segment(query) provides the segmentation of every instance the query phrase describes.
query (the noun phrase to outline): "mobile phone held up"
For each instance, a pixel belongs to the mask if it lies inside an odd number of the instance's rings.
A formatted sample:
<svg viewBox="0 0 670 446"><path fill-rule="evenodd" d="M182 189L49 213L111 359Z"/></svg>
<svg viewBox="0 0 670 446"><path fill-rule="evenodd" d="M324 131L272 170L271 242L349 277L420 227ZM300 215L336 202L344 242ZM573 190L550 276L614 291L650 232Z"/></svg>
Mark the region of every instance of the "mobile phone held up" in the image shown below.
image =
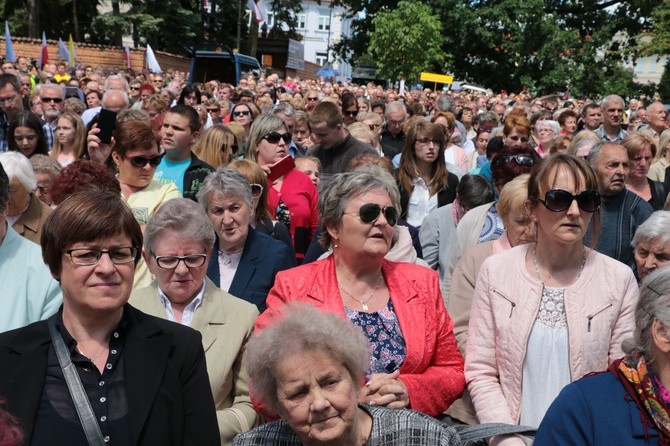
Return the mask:
<svg viewBox="0 0 670 446"><path fill-rule="evenodd" d="M100 112L98 117L98 121L97 125L100 130L97 136L100 138L101 142L106 144L110 144L112 136L115 126L117 113L113 111L102 108Z"/></svg>
<svg viewBox="0 0 670 446"><path fill-rule="evenodd" d="M287 173L295 167L295 163L293 157L290 155L286 155L286 156L274 164L270 168L270 172L268 175L268 180L273 182Z"/></svg>

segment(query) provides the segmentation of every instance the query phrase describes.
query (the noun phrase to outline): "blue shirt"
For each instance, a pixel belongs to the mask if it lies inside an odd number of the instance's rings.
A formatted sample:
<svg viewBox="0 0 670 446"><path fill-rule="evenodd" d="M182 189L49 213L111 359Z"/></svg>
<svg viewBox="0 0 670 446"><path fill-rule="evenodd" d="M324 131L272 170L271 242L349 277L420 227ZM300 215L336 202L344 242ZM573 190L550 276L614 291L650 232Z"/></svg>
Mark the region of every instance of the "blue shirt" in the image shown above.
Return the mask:
<svg viewBox="0 0 670 446"><path fill-rule="evenodd" d="M191 162L190 158L183 161L174 162L167 159L167 157L163 157L154 174L154 180L164 184L171 183L176 185L182 195L184 194L184 175Z"/></svg>

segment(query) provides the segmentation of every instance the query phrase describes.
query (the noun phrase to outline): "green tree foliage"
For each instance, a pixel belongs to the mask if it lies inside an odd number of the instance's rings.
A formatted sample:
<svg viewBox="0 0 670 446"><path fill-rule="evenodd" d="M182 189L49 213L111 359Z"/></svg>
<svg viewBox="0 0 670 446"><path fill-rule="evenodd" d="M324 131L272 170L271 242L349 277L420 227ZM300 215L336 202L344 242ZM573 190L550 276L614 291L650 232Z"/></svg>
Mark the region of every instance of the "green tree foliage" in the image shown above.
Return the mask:
<svg viewBox="0 0 670 446"><path fill-rule="evenodd" d="M631 73L621 68L621 62L633 60L640 50L637 39L641 32L649 28L653 11L661 4L661 0L428 0L422 3L430 7L438 15L444 31L440 47L444 54L452 56L452 72L459 79L480 83L495 90L505 89L517 92L525 86L533 93L542 94L568 90L574 94L598 95L607 93L612 83L625 86L626 92L639 88L630 82ZM348 16L352 18L352 39L339 42L335 49L340 57L353 62L366 53L373 29L372 22L379 13L398 8L398 0L336 0L337 4L347 8ZM413 19L402 26L406 29L419 20ZM668 0L664 0L664 5L669 11ZM670 35L670 25L664 27Z"/></svg>
<svg viewBox="0 0 670 446"><path fill-rule="evenodd" d="M370 37L369 51L372 55L379 77L390 79L394 81L403 76L409 80L418 79L421 71L434 71L443 72L447 58L441 48L442 38L442 26L438 17L428 6L417 2L400 1L395 9L379 13L372 22L374 29Z"/></svg>

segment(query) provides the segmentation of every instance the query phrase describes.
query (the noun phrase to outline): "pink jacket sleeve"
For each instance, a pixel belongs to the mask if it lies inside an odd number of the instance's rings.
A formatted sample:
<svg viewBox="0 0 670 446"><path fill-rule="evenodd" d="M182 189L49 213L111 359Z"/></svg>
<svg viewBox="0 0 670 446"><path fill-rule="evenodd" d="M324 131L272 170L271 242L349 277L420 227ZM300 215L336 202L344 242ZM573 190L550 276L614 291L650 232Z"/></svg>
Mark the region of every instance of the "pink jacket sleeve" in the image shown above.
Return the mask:
<svg viewBox="0 0 670 446"><path fill-rule="evenodd" d="M517 420L512 419L499 379L499 374L496 356L497 352L496 341L496 330L491 303L492 291L489 287L489 276L491 272L485 263L481 269L476 283L470 316L467 340L465 372L466 379L476 413L480 423L498 422L512 424L517 424ZM517 437L495 437L489 444L497 446L524 446L523 441Z"/></svg>
<svg viewBox="0 0 670 446"><path fill-rule="evenodd" d="M625 268L626 279L622 281L623 285L622 289L623 299L619 316L613 329L610 342L608 363L610 364L614 361L624 356L622 348L622 342L626 339L631 337L635 328L635 322L634 318L635 308L639 295L639 289L635 278L632 272L629 268Z"/></svg>

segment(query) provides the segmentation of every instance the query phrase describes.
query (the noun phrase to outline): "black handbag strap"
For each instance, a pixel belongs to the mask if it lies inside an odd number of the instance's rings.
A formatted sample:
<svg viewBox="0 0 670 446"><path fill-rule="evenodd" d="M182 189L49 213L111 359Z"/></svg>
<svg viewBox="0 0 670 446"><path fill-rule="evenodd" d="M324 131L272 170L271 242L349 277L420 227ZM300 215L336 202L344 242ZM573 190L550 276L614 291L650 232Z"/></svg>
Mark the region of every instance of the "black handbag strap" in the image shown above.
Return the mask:
<svg viewBox="0 0 670 446"><path fill-rule="evenodd" d="M78 374L76 370L76 366L72 363L70 355L61 335L59 331L56 329L53 317L48 319L48 324L50 333L57 356L78 415L89 445L92 446L105 446L105 442L93 411Z"/></svg>

